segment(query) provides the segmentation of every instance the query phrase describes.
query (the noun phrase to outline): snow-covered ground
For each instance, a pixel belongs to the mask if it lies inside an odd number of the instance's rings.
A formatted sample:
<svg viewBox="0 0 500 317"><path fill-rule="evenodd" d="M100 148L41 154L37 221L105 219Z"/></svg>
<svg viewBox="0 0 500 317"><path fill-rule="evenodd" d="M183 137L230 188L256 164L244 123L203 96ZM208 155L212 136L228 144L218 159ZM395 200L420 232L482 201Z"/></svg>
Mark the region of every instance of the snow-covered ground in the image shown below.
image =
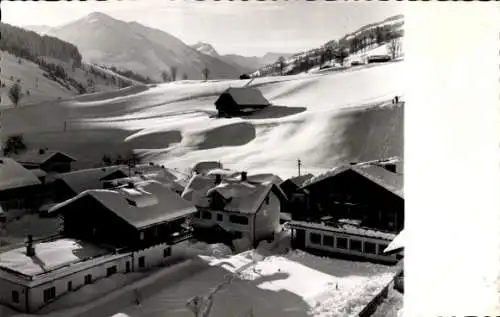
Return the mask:
<svg viewBox="0 0 500 317"><path fill-rule="evenodd" d="M246 169L252 172L273 172L285 178L296 174L297 159L302 159L304 172L317 173L330 168L341 160L364 160L390 156L402 156L402 107L385 107L395 95L402 95L402 63L389 63L352 71L254 79L251 85L258 87L274 106L244 118L219 119L212 117L215 113L214 102L220 93L230 86L242 86L248 81L236 80L180 83L170 83L111 93L95 94L57 102L51 102L5 110L0 118L4 135L23 133L29 148L42 146L67 152L79 159L75 166L96 164L104 156L131 149L141 150L148 160L183 170L201 160L220 160L227 168ZM66 120L67 132L62 131Z"/></svg>
<svg viewBox="0 0 500 317"><path fill-rule="evenodd" d="M343 316L355 316L384 287L388 284L398 270L397 266L387 266L363 262L357 262L314 256L302 251L289 251L289 232L281 232L273 243L262 242L257 249L233 255L228 247L219 244L213 245L186 242L177 247L184 249L181 260L168 267L147 273L119 274L86 286L54 302L41 311L42 316L57 317L90 316L95 317L194 316L187 303L198 296L202 307L212 306L211 316L249 316L250 311L255 316ZM394 312L401 308L401 297L391 295L377 313ZM18 313L0 306L1 317L12 317L33 316ZM139 296L140 304L135 303Z"/></svg>

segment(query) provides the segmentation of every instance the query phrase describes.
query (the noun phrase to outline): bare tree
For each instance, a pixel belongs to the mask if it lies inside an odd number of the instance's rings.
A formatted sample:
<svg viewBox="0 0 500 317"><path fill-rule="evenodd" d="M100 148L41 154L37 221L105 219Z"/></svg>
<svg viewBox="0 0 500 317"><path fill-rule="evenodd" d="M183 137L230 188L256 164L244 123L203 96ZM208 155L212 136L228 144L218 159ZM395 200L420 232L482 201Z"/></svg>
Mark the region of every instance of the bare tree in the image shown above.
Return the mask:
<svg viewBox="0 0 500 317"><path fill-rule="evenodd" d="M209 71L208 67L205 66L203 70L202 71L205 81L208 80L209 75L210 73L210 69Z"/></svg>
<svg viewBox="0 0 500 317"><path fill-rule="evenodd" d="M162 71L161 75L163 80L163 82L167 82L169 81L169 77L170 77L167 71Z"/></svg>
<svg viewBox="0 0 500 317"><path fill-rule="evenodd" d="M23 95L21 86L17 83L15 83L9 90L8 95L12 102L13 102L14 106L18 106L19 102Z"/></svg>
<svg viewBox="0 0 500 317"><path fill-rule="evenodd" d="M171 79L172 81L176 81L177 69L177 67L175 66L171 66L170 69Z"/></svg>
<svg viewBox="0 0 500 317"><path fill-rule="evenodd" d="M401 49L401 39L399 38L392 38L387 45L387 49L392 59L394 59L399 56Z"/></svg>
<svg viewBox="0 0 500 317"><path fill-rule="evenodd" d="M281 55L278 59L278 66L280 70L280 74L281 76L283 75L283 71L285 64L285 58L282 56Z"/></svg>

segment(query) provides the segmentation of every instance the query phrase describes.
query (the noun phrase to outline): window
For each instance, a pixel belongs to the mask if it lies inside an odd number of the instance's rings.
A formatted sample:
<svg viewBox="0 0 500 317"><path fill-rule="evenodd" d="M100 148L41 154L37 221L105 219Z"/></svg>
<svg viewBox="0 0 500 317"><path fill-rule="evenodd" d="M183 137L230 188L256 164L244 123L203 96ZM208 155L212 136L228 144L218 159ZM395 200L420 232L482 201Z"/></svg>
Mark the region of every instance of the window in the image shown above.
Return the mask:
<svg viewBox="0 0 500 317"><path fill-rule="evenodd" d="M223 220L223 215L219 213L217 215L217 221L222 222Z"/></svg>
<svg viewBox="0 0 500 317"><path fill-rule="evenodd" d="M311 233L310 236L310 240L312 244L321 244L321 235L316 233Z"/></svg>
<svg viewBox="0 0 500 317"><path fill-rule="evenodd" d="M323 236L323 245L331 247L334 247L334 240L333 236L330 236L327 235Z"/></svg>
<svg viewBox="0 0 500 317"><path fill-rule="evenodd" d="M384 250L389 246L386 244L379 244L378 247L378 253L379 255L383 255L384 254Z"/></svg>
<svg viewBox="0 0 500 317"><path fill-rule="evenodd" d="M126 273L129 273L130 271L130 262L126 262Z"/></svg>
<svg viewBox="0 0 500 317"><path fill-rule="evenodd" d="M72 289L72 281L68 281L67 284L67 289L68 291L72 291L73 287Z"/></svg>
<svg viewBox="0 0 500 317"><path fill-rule="evenodd" d="M202 214L202 219L211 220L212 218L212 213L208 211L203 211Z"/></svg>
<svg viewBox="0 0 500 317"><path fill-rule="evenodd" d="M49 288L44 290L43 294L44 302L47 302L55 298L56 292L56 291L55 287L51 287Z"/></svg>
<svg viewBox="0 0 500 317"><path fill-rule="evenodd" d="M347 240L346 238L338 237L337 238L337 248L342 249L347 249Z"/></svg>
<svg viewBox="0 0 500 317"><path fill-rule="evenodd" d="M12 302L17 304L18 303L20 302L19 293L18 291L12 291Z"/></svg>
<svg viewBox="0 0 500 317"><path fill-rule="evenodd" d="M248 223L248 218L244 216L236 215L230 215L229 219L230 221L231 222L236 224L247 225Z"/></svg>
<svg viewBox="0 0 500 317"><path fill-rule="evenodd" d="M170 256L171 254L171 249L172 248L168 247L164 249L163 256L164 258Z"/></svg>
<svg viewBox="0 0 500 317"><path fill-rule="evenodd" d="M362 241L360 240L352 239L350 242L350 250L361 252L362 252Z"/></svg>
<svg viewBox="0 0 500 317"><path fill-rule="evenodd" d="M138 264L140 268L144 268L145 266L145 258L146 257L142 256L138 258Z"/></svg>
<svg viewBox="0 0 500 317"><path fill-rule="evenodd" d="M116 265L108 268L107 267L106 276L108 277L116 273L117 273L117 267Z"/></svg>
<svg viewBox="0 0 500 317"><path fill-rule="evenodd" d="M90 284L92 281L92 275L90 274L86 275L85 275L84 279L84 283L86 284Z"/></svg>
<svg viewBox="0 0 500 317"><path fill-rule="evenodd" d="M368 242L364 242L364 252L370 254L376 254L376 244L374 243Z"/></svg>
<svg viewBox="0 0 500 317"><path fill-rule="evenodd" d="M269 196L266 196L265 201L266 204L268 205L270 201L270 200Z"/></svg>

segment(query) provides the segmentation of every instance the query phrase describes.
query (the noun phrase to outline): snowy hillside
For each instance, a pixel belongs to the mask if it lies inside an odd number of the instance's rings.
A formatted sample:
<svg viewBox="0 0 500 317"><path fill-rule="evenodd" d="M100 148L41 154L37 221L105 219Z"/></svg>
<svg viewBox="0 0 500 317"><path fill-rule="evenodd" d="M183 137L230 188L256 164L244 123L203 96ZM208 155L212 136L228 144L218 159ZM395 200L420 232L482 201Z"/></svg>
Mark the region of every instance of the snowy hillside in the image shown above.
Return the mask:
<svg viewBox="0 0 500 317"><path fill-rule="evenodd" d="M152 86L134 87L115 92L80 96L72 100L44 103L31 107L5 110L0 118L5 135L22 133L28 146L33 148L44 147L65 151L79 159L76 165L95 165L103 156L132 149L138 150L147 161L153 161L183 170L202 160L220 160L227 168L244 169L254 172L276 173L283 178L297 174L297 158L302 160L304 173L313 173L330 169L340 161L367 160L391 156L403 156L403 107L390 105L390 100L396 95L402 95L402 62L384 64L362 66L344 71L312 75L258 78L252 82L274 106L248 117L225 119L214 118L215 111L214 102L220 93L230 86L243 86L247 81L211 81L207 82L183 81ZM67 131L63 132L64 122L67 122Z"/></svg>
<svg viewBox="0 0 500 317"><path fill-rule="evenodd" d="M189 79L202 79L202 71L205 66L209 68L211 78L236 78L247 70L225 62L215 57L200 53L166 32L144 26L136 22L126 22L115 19L102 13L95 12L76 21L49 30L48 34L76 45L82 54L85 61L100 65L111 65L131 70L145 76L161 81L161 71L169 70L171 66L177 67L179 77L185 73Z"/></svg>
<svg viewBox="0 0 500 317"><path fill-rule="evenodd" d="M13 105L8 96L8 90L14 83L18 82L22 87L23 97L21 98L20 105L24 105L34 103L52 100L59 98L67 98L78 95L78 91L66 81L59 79L55 80L48 77L47 72L41 69L39 65L28 60L16 57L6 52L1 51L1 57L0 66L2 71L0 73L0 80L5 86L0 87L1 102L0 106L4 107ZM86 87L90 91L111 91L119 89L118 81L111 81L113 77L129 84L140 84L132 80L109 71L101 70L107 74L108 80L102 77L79 68L73 70L69 64L54 59L50 59L51 63L61 65L65 70L69 76ZM83 67L87 68L91 67L99 68L93 65L84 64ZM89 87L89 81L92 81L92 87Z"/></svg>
<svg viewBox="0 0 500 317"><path fill-rule="evenodd" d="M404 15L397 15L388 18L376 23L369 24L360 28L353 32L345 36L346 39L350 39L356 36L361 34L361 33L378 27L382 27L386 26L391 27L392 30L397 31L403 31L404 23Z"/></svg>

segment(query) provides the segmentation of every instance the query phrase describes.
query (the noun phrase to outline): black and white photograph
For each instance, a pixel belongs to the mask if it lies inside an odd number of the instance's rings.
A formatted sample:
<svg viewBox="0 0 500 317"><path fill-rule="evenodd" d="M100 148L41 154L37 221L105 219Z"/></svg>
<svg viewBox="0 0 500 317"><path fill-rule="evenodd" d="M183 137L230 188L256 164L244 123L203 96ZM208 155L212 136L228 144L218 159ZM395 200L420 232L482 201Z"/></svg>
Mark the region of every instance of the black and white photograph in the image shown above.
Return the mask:
<svg viewBox="0 0 500 317"><path fill-rule="evenodd" d="M110 1L2 2L0 81L0 316L91 317L283 317L403 317L405 198L404 194L405 16L401 2L215 1Z"/></svg>

